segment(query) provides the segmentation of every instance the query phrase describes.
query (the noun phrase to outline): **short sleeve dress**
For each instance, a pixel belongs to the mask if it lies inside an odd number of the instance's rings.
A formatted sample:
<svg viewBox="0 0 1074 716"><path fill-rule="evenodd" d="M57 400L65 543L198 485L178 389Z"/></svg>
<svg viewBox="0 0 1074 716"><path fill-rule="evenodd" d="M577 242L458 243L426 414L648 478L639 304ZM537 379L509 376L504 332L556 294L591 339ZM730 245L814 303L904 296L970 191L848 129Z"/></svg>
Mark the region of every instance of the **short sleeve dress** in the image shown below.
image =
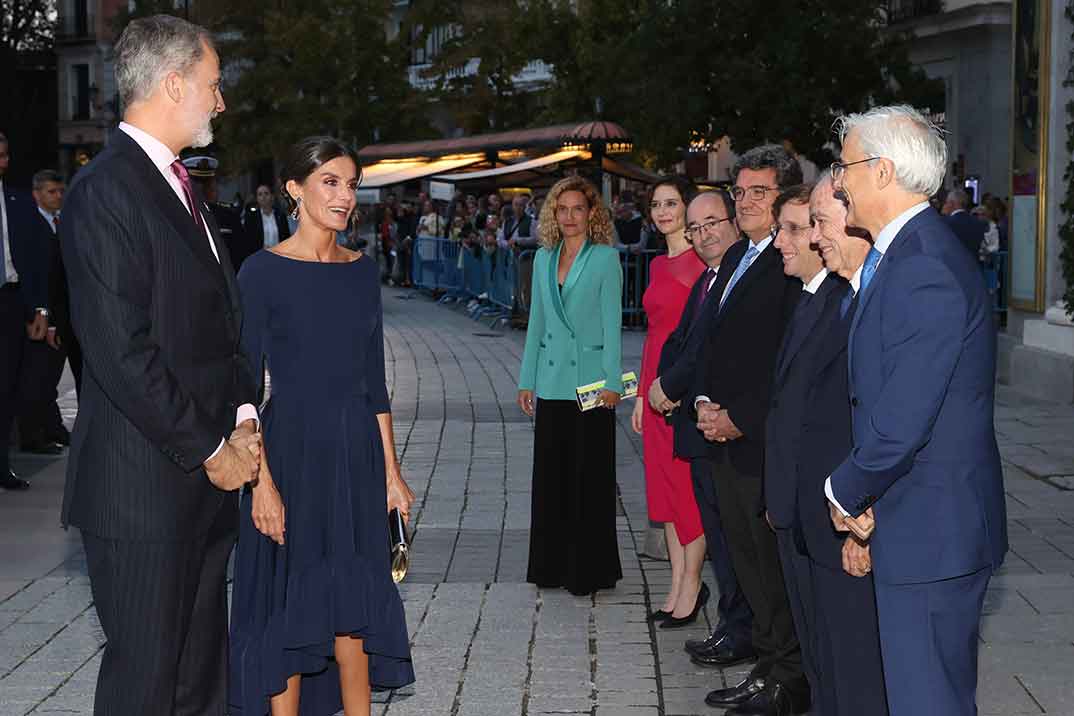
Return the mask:
<svg viewBox="0 0 1074 716"><path fill-rule="evenodd" d="M261 415L267 460L285 506L285 545L279 546L256 530L251 519L251 495L246 490L240 501L240 534L235 556L231 627L229 701L232 715L261 716L269 712L269 697L284 691L288 677L302 673L301 716L332 716L342 708L338 669L333 658L335 635L347 634L362 638L370 660L370 680L374 689L397 688L415 681L402 601L390 574L384 457L376 415L390 410L385 382L381 300L376 262L366 255L351 263L300 262L263 249L246 260L239 274L244 310L242 345L255 369L267 363L271 378L271 397Z"/></svg>

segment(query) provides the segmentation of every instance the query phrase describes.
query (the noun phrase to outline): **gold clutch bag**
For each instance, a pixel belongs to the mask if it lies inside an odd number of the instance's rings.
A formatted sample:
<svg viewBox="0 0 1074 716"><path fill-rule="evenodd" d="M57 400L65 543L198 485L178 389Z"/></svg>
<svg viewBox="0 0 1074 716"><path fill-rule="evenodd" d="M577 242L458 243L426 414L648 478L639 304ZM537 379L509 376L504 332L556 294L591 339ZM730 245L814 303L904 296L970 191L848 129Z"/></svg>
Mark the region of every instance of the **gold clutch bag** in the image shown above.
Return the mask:
<svg viewBox="0 0 1074 716"><path fill-rule="evenodd" d="M401 582L406 575L409 567L409 543L406 525L398 508L393 508L388 515L388 527L392 577L395 583Z"/></svg>

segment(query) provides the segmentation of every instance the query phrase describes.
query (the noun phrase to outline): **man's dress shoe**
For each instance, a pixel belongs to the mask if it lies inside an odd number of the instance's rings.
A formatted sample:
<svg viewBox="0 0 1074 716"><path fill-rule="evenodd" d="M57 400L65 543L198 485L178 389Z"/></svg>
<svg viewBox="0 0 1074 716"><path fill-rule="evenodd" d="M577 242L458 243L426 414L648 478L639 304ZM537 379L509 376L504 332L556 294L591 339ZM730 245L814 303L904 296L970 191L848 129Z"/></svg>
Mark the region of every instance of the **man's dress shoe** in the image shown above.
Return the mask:
<svg viewBox="0 0 1074 716"><path fill-rule="evenodd" d="M793 716L806 713L810 707L808 695L804 694L796 695L785 685L777 681L769 679L764 689L750 697L725 713L725 716Z"/></svg>
<svg viewBox="0 0 1074 716"><path fill-rule="evenodd" d="M25 490L30 487L30 483L27 481L20 478L13 472L9 470L6 474L0 474L0 488L11 490Z"/></svg>
<svg viewBox="0 0 1074 716"><path fill-rule="evenodd" d="M718 626L709 636L704 639L689 639L684 642L684 650L691 655L709 648L724 639L727 635L727 631L722 626Z"/></svg>
<svg viewBox="0 0 1074 716"><path fill-rule="evenodd" d="M702 666L724 668L756 659L757 655L751 644L736 645L728 638L724 638L706 648L696 650L691 653L691 661L695 664Z"/></svg>
<svg viewBox="0 0 1074 716"><path fill-rule="evenodd" d="M748 677L741 682L731 687L712 691L705 697L705 703L710 706L721 708L732 708L744 703L765 690L765 679L758 677Z"/></svg>

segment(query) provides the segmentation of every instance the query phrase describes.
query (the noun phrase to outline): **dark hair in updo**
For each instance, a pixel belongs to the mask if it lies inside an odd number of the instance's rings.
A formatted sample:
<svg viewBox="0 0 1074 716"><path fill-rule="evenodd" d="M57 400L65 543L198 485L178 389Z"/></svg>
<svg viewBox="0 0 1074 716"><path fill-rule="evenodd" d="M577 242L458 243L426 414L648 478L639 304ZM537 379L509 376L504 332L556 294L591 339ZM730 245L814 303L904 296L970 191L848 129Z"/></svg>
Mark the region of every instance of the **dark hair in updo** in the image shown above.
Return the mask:
<svg viewBox="0 0 1074 716"><path fill-rule="evenodd" d="M321 166L339 157L349 157L358 169L359 182L361 178L361 169L357 154L352 148L339 140L328 136L312 136L301 140L289 149L281 176L281 194L287 206L287 213L292 215L297 207L297 202L288 192L286 186L288 181L293 180L301 184Z"/></svg>

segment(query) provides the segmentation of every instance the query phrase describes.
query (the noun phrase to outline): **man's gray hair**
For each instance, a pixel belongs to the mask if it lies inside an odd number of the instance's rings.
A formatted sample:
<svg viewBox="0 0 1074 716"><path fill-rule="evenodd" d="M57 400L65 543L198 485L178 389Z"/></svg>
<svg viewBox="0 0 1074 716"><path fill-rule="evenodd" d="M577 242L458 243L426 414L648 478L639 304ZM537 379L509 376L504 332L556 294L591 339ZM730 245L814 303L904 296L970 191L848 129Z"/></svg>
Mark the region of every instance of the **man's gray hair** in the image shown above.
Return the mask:
<svg viewBox="0 0 1074 716"><path fill-rule="evenodd" d="M167 73L174 72L185 75L202 59L205 45L211 48L215 46L208 31L204 28L179 18L167 15L157 15L133 20L127 25L114 47L115 59L115 73L121 104L126 107L150 97L158 84Z"/></svg>
<svg viewBox="0 0 1074 716"><path fill-rule="evenodd" d="M776 183L781 190L803 183L803 175L799 161L788 152L780 145L769 144L752 148L737 158L731 170L731 182L735 183L741 170L746 169L755 170L774 169L776 173Z"/></svg>
<svg viewBox="0 0 1074 716"><path fill-rule="evenodd" d="M916 194L931 196L941 187L946 172L947 148L940 129L917 110L907 105L875 107L864 113L844 115L836 120L836 131L843 144L850 132L855 131L864 157L888 159L894 163L896 183L904 190Z"/></svg>
<svg viewBox="0 0 1074 716"><path fill-rule="evenodd" d="M64 179L57 171L49 169L44 169L35 173L32 178L32 188L36 191L42 189L46 183L55 183L64 184Z"/></svg>
<svg viewBox="0 0 1074 716"><path fill-rule="evenodd" d="M972 204L971 198L967 192L959 188L955 188L948 192L945 198L945 202L953 202L957 207L965 210L969 210Z"/></svg>

